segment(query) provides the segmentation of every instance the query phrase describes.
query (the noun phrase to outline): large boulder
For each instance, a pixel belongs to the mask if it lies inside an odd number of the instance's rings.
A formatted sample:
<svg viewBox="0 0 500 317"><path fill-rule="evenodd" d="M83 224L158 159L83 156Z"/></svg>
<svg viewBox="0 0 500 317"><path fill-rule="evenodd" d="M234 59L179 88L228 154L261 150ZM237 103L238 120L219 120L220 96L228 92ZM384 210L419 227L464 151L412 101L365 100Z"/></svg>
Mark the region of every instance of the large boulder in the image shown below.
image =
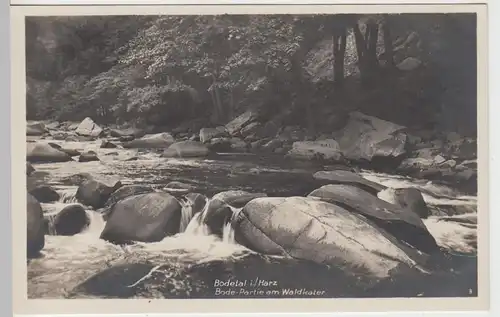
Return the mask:
<svg viewBox="0 0 500 317"><path fill-rule="evenodd" d="M66 130L70 131L74 131L78 128L81 123L82 122L67 122L62 126L66 128Z"/></svg>
<svg viewBox="0 0 500 317"><path fill-rule="evenodd" d="M46 143L27 143L27 161L34 163L44 163L59 162L63 162L72 161L72 158L67 154L61 151L54 148Z"/></svg>
<svg viewBox="0 0 500 317"><path fill-rule="evenodd" d="M34 188L28 192L40 202L43 203L48 203L52 202L57 201L60 199L60 195L50 186L46 185L42 185Z"/></svg>
<svg viewBox="0 0 500 317"><path fill-rule="evenodd" d="M448 175L443 175L443 180L446 180L447 182L454 183L454 185L459 187L464 192L472 194L477 195L478 187L478 179L477 170L467 169L468 170L463 170L456 172L451 173Z"/></svg>
<svg viewBox="0 0 500 317"><path fill-rule="evenodd" d="M230 143L231 152L242 153L248 152L249 148L249 145L243 140L239 138L234 137L229 139Z"/></svg>
<svg viewBox="0 0 500 317"><path fill-rule="evenodd" d="M249 136L254 135L262 128L262 124L259 122L252 122L245 126L240 130L240 135L244 138L248 137Z"/></svg>
<svg viewBox="0 0 500 317"><path fill-rule="evenodd" d="M45 226L43 214L43 211L40 204L36 199L36 198L29 194L27 194L27 254L28 258L34 257L42 250L45 245Z"/></svg>
<svg viewBox="0 0 500 317"><path fill-rule="evenodd" d="M108 199L105 204L105 207L112 207L118 202L128 197L141 194L153 192L154 191L152 187L147 185L126 185L119 188L111 194L111 195Z"/></svg>
<svg viewBox="0 0 500 317"><path fill-rule="evenodd" d="M126 129L110 129L110 133L109 131L110 136L115 137L121 138L125 137L133 137L131 138L143 137L145 134L144 130L132 128L128 128Z"/></svg>
<svg viewBox="0 0 500 317"><path fill-rule="evenodd" d="M233 207L237 208L241 208L245 206L248 202L256 198L265 197L268 195L264 193L251 193L246 191L240 190L231 190L222 192L221 192L213 196L212 200L219 200Z"/></svg>
<svg viewBox="0 0 500 317"><path fill-rule="evenodd" d="M141 138L133 140L129 142L124 142L123 145L124 148L167 148L176 141L171 134L167 133L159 133L157 134L150 134L146 135Z"/></svg>
<svg viewBox="0 0 500 317"><path fill-rule="evenodd" d="M253 122L257 120L259 116L258 112L254 110L249 110L247 111L231 121L225 126L229 134L234 135L238 134L241 130L243 128Z"/></svg>
<svg viewBox="0 0 500 317"><path fill-rule="evenodd" d="M403 245L392 236L366 219L341 207L311 198L297 197L256 198L245 206L232 223L235 228L235 237L237 241L258 252L266 254L274 254L312 261L321 264L337 267L347 275L371 282L375 282L392 276L397 273L398 269L413 267L425 263L425 258L413 250Z"/></svg>
<svg viewBox="0 0 500 317"><path fill-rule="evenodd" d="M398 69L402 71L412 71L416 69L422 65L422 62L418 59L414 57L407 57L407 58L400 62L397 66Z"/></svg>
<svg viewBox="0 0 500 317"><path fill-rule="evenodd" d="M86 162L99 161L99 159L96 152L92 151L86 151L88 152L81 153L78 159L79 162Z"/></svg>
<svg viewBox="0 0 500 317"><path fill-rule="evenodd" d="M172 181L165 185L164 189L163 190L172 194L176 193L180 193L184 194L194 190L196 188L192 185L188 184L177 181Z"/></svg>
<svg viewBox="0 0 500 317"><path fill-rule="evenodd" d="M128 197L141 194L153 192L153 188L147 185L126 185L119 188L111 194L105 203L103 208L98 210L103 214L104 221L105 219L106 221L109 217L114 205L118 202Z"/></svg>
<svg viewBox="0 0 500 317"><path fill-rule="evenodd" d="M115 191L122 186L121 182L116 180L98 179L92 177L82 181L78 188L77 192L75 196L79 201L85 205L90 206L97 209L103 207L111 195Z"/></svg>
<svg viewBox="0 0 500 317"><path fill-rule="evenodd" d="M199 133L200 142L203 143L209 143L211 139L221 137L226 137L229 135L228 134L224 127L220 127L216 128L202 128Z"/></svg>
<svg viewBox="0 0 500 317"><path fill-rule="evenodd" d="M302 141L294 142L292 148L288 153L288 156L292 158L306 160L320 160L332 162L337 162L342 160L343 156L342 152L340 151L338 143L332 139L327 140L317 141Z"/></svg>
<svg viewBox="0 0 500 317"><path fill-rule="evenodd" d="M308 197L316 197L326 202L340 206L350 211L361 215L369 219L388 232L400 240L426 253L434 253L437 249L436 242L425 226L421 219L416 213L385 201L357 187L341 184L343 185L326 185L310 193Z"/></svg>
<svg viewBox="0 0 500 317"><path fill-rule="evenodd" d="M48 179L50 175L49 172L43 171L35 171L30 175L26 177L26 189L28 193L37 188L40 187L46 186ZM45 189L40 190L45 192Z"/></svg>
<svg viewBox="0 0 500 317"><path fill-rule="evenodd" d="M264 138L268 138L275 137L278 132L280 128L280 124L274 121L267 121L262 128L257 131L256 135L259 137Z"/></svg>
<svg viewBox="0 0 500 317"><path fill-rule="evenodd" d="M82 185L85 181L90 180L95 178L96 176L89 173L79 173L64 177L61 179L61 183L67 186L78 186ZM109 180L105 180L106 183Z"/></svg>
<svg viewBox="0 0 500 317"><path fill-rule="evenodd" d="M201 224L205 226L208 230L207 234L215 235L222 238L225 225L231 222L234 213L232 207L221 200L212 198L212 199L208 201L204 208L200 218Z"/></svg>
<svg viewBox="0 0 500 317"><path fill-rule="evenodd" d="M91 118L87 117L82 121L76 129L75 131L78 135L90 137L94 137L92 138L98 137L102 134L103 130L103 129L96 124Z"/></svg>
<svg viewBox="0 0 500 317"><path fill-rule="evenodd" d="M208 147L199 142L195 141L185 140L187 141L183 141L177 142L171 145L163 152L162 157L177 158L205 157L209 155L210 151Z"/></svg>
<svg viewBox="0 0 500 317"><path fill-rule="evenodd" d="M102 140L100 147L101 148L105 148L109 149L112 148L116 148L119 147L115 144L107 140Z"/></svg>
<svg viewBox="0 0 500 317"><path fill-rule="evenodd" d="M249 144L248 144L243 140L237 137L219 137L215 138L212 138L209 144L207 144L210 151L219 153L224 152L228 153L229 152L244 153L248 152L249 148Z"/></svg>
<svg viewBox="0 0 500 317"><path fill-rule="evenodd" d="M55 130L59 128L61 124L59 123L61 122L53 121L51 122L47 122L45 125L46 128L50 130Z"/></svg>
<svg viewBox="0 0 500 317"><path fill-rule="evenodd" d="M166 193L155 192L131 196L124 199L115 204L112 212L101 235L102 239L118 244L129 243L134 241L149 242L155 242L160 241L167 236L177 234L179 231L181 216L181 205L174 197Z"/></svg>
<svg viewBox="0 0 500 317"><path fill-rule="evenodd" d="M362 160L370 161L376 157L389 158L398 158L407 152L405 148L407 136L404 132L405 127L383 120L357 112L352 112L346 127L339 133L338 142L340 150L346 158L357 161Z"/></svg>
<svg viewBox="0 0 500 317"><path fill-rule="evenodd" d="M463 140L455 142L459 144L454 144L455 146L455 156L456 156L461 159L469 160L473 159L477 159L477 155L478 149L477 139L465 139Z"/></svg>
<svg viewBox="0 0 500 317"><path fill-rule="evenodd" d="M218 138L213 138L211 139L209 144L207 144L207 145L212 152L218 152L216 153L226 152L230 152L232 148L231 139L232 138L226 137L216 137Z"/></svg>
<svg viewBox="0 0 500 317"><path fill-rule="evenodd" d="M80 233L89 226L90 220L85 210L82 205L77 204L73 204L65 207L56 215L54 222L54 230L57 235L67 236L71 236Z"/></svg>
<svg viewBox="0 0 500 317"><path fill-rule="evenodd" d="M207 197L201 194L197 193L189 193L184 196L185 199L191 207L192 209L192 213L193 215L203 210L208 201Z"/></svg>
<svg viewBox="0 0 500 317"><path fill-rule="evenodd" d="M357 174L347 170L335 170L331 171L319 171L312 175L316 179L328 182L332 184L344 184L353 185L361 188L371 193L376 194L382 190L387 189L384 185L368 180Z"/></svg>
<svg viewBox="0 0 500 317"><path fill-rule="evenodd" d="M47 130L44 124L40 122L35 122L33 123L29 123L27 124L26 133L27 136L40 136L46 133L48 131Z"/></svg>
<svg viewBox="0 0 500 317"><path fill-rule="evenodd" d="M64 148L60 145L56 143L50 142L47 144L49 145L55 149L65 153L71 157L78 156L81 154L78 150L74 149L70 149Z"/></svg>
<svg viewBox="0 0 500 317"><path fill-rule="evenodd" d="M122 142L129 142L135 139L135 137L131 136L121 136L123 137L119 137L119 141Z"/></svg>
<svg viewBox="0 0 500 317"><path fill-rule="evenodd" d="M403 208L407 209L417 214L419 217L424 219L431 215L430 209L428 207L423 197L421 192L416 188L400 188L398 189L394 189L394 194L395 202Z"/></svg>

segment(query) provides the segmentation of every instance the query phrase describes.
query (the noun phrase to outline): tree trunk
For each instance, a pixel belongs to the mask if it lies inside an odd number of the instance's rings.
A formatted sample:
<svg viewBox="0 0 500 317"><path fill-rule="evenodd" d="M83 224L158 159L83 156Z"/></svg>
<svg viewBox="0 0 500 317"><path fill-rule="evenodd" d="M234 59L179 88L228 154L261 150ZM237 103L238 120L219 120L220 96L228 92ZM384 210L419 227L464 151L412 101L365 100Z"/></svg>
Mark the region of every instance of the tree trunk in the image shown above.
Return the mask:
<svg viewBox="0 0 500 317"><path fill-rule="evenodd" d="M213 119L219 123L219 121L224 120L224 113L221 100L219 89L216 85L217 84L217 80L214 74L212 74L212 91L211 89L212 100L214 107Z"/></svg>
<svg viewBox="0 0 500 317"><path fill-rule="evenodd" d="M378 24L374 22L370 22L367 26L367 34L366 38L367 48L367 61L369 64L370 69L374 69L378 66L377 51L378 34L379 28Z"/></svg>
<svg viewBox="0 0 500 317"><path fill-rule="evenodd" d="M100 106L101 118L102 122L109 123L108 121L109 117L108 112L105 106L103 105Z"/></svg>
<svg viewBox="0 0 500 317"><path fill-rule="evenodd" d="M347 36L345 28L340 35L334 35L333 39L334 43L333 42L334 54L334 81L336 86L342 86L344 79L344 61L346 46L346 40Z"/></svg>
<svg viewBox="0 0 500 317"><path fill-rule="evenodd" d="M218 87L214 87L216 103L217 104L218 114L217 119L220 120L225 120L225 115L221 99L219 89Z"/></svg>
<svg viewBox="0 0 500 317"><path fill-rule="evenodd" d="M378 67L377 49L378 33L378 24L374 22L369 22L366 26L365 36L363 36L358 24L353 27L358 55L358 66L363 84L369 85L373 83Z"/></svg>
<svg viewBox="0 0 500 317"><path fill-rule="evenodd" d="M393 69L395 65L394 62L393 39L392 41L391 29L390 20L389 22L390 17L386 16L382 27L383 29L384 46L385 54L386 67L389 69Z"/></svg>
<svg viewBox="0 0 500 317"><path fill-rule="evenodd" d="M309 127L310 131L313 131L315 127L315 120L311 105L312 96L310 92L311 86L308 80L303 76L302 67L302 63L306 55L314 46L318 42L312 41L307 41L301 45L299 50L295 52L290 59L291 67L291 82L290 82L292 111L294 112L298 110L301 113L305 115L305 117L300 117L301 123L306 123Z"/></svg>
<svg viewBox="0 0 500 317"><path fill-rule="evenodd" d="M358 66L361 72L364 67L365 52L366 48L365 41L358 24L356 23L353 27L353 32L354 30L356 48L357 52L358 62Z"/></svg>
<svg viewBox="0 0 500 317"><path fill-rule="evenodd" d="M358 23L356 23L353 27L354 34L358 60L358 68L363 82L366 82L367 65L366 60L366 46L364 37L359 27Z"/></svg>
<svg viewBox="0 0 500 317"><path fill-rule="evenodd" d="M211 121L218 121L218 116L219 118L217 103L215 96L215 93L213 89L209 91L211 98L213 106L213 111L211 115Z"/></svg>

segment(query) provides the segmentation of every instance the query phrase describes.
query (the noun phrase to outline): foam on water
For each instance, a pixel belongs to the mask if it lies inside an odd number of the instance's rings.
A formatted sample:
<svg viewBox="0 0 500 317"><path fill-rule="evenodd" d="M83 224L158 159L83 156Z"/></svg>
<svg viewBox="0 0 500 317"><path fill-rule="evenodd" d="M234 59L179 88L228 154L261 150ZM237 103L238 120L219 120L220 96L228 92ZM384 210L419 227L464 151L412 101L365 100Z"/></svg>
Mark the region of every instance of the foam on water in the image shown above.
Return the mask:
<svg viewBox="0 0 500 317"><path fill-rule="evenodd" d="M223 231L223 236L222 241L226 243L232 244L236 244L235 237L234 233L235 235L234 229L230 222L229 222L224 226Z"/></svg>
<svg viewBox="0 0 500 317"><path fill-rule="evenodd" d="M228 243L215 236L198 234L193 234L186 232L171 236L166 238L159 242L149 243L139 243L132 245L126 247L127 252L136 252L141 251L146 252L152 256L174 257L179 261L193 264L197 264L217 260L235 259L253 252L238 244Z"/></svg>
<svg viewBox="0 0 500 317"><path fill-rule="evenodd" d="M181 214L181 218L179 231L180 233L185 232L189 224L193 217L194 212L193 207L191 203L185 199L179 199L179 203L180 202L182 207Z"/></svg>
<svg viewBox="0 0 500 317"><path fill-rule="evenodd" d="M203 222L203 215L206 214L202 211L203 212L196 213L192 219L191 219L184 232L186 235L193 236L208 236L209 234L209 229L207 225ZM204 206L208 206L208 202L207 204Z"/></svg>
<svg viewBox="0 0 500 317"><path fill-rule="evenodd" d="M183 231L173 236L166 237L161 242L147 243L139 243L125 247L127 252L146 252L153 256L174 257L179 261L198 264L211 261L218 260L237 259L253 252L241 245L235 243L234 236L234 230L229 222L223 227L223 235L222 239L214 235L210 235L210 231L208 227L204 222L210 201L209 199L202 210L192 216L192 208L183 202L183 219L184 224L189 218L189 222Z"/></svg>
<svg viewBox="0 0 500 317"><path fill-rule="evenodd" d="M471 223L463 223L456 221L444 221L444 219L439 217L432 217L423 220L427 228L438 244L438 245L451 251L472 254L476 252L477 248L477 224ZM465 218L460 216L454 218Z"/></svg>
<svg viewBox="0 0 500 317"><path fill-rule="evenodd" d="M199 167L206 166L208 162L192 159L186 159L178 158L180 159L174 158L170 158L166 159L166 164L174 166L182 166L195 167Z"/></svg>
<svg viewBox="0 0 500 317"><path fill-rule="evenodd" d="M80 234L85 235L93 236L100 235L103 230L105 226L105 222L101 214L97 212L90 210L86 210L87 215L90 219L90 223L88 227Z"/></svg>

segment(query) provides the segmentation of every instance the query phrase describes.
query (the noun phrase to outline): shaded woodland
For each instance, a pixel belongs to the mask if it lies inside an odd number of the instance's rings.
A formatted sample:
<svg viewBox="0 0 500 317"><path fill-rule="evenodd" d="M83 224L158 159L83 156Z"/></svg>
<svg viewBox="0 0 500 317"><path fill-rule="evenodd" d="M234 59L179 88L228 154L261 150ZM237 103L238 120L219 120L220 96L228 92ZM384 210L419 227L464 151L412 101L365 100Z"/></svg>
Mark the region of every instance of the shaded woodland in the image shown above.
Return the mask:
<svg viewBox="0 0 500 317"><path fill-rule="evenodd" d="M182 125L213 126L226 123L249 108L262 110L269 120L278 115L282 117L282 125L299 125L316 135L330 131L338 120L351 111L358 111L413 128L453 131L474 137L476 130L476 19L475 14L401 14L396 15L239 15L197 16L90 16L68 17L30 17L26 19L27 117L31 120L50 119L64 121L78 121L91 116L97 123L155 127L166 130Z"/></svg>

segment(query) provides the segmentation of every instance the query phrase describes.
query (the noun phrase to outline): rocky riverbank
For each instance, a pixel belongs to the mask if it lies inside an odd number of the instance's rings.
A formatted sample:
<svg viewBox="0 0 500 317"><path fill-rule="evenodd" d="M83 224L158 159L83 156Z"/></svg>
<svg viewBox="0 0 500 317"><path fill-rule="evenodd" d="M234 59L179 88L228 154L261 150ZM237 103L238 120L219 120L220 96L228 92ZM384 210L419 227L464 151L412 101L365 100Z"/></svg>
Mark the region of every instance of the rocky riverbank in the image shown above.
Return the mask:
<svg viewBox="0 0 500 317"><path fill-rule="evenodd" d="M351 113L345 126L330 135L312 139L306 132L290 127L278 130L273 122L260 123L256 113L248 112L222 127L203 127L194 132L189 129L164 132L98 126L89 117L80 123L28 123L27 159L28 265L35 265L38 259L51 256L45 245L47 236L73 237L85 233L100 216L102 223L97 236L110 248L118 247L104 263L91 266L77 285L65 294L70 297L215 297L213 279L252 279L251 262L266 268L267 279L279 280L280 287L323 289L322 296L331 297L360 296L371 292L376 296L401 296L405 283L420 283L407 289L408 296L433 296L432 286L420 284L438 277L448 281L460 280L463 285L456 296L473 296L477 293L476 272L469 266L459 268L455 252L466 252L473 257L476 250L476 207L452 204L445 208L428 203L434 199L460 200L460 191L472 193L477 173L474 141L452 134L440 142L412 134L403 127L359 113ZM66 199L46 181L47 175L36 169L44 164L98 164L113 157L132 164L153 153L155 160L190 159L217 159L226 152L251 155L257 157L281 157L283 165L300 160L316 168L300 191L288 196L255 190L226 190L213 195L198 193L193 185L174 181L161 187L144 184L125 184L117 175L98 173L74 173L63 180L64 184L78 187L70 203L55 213L43 209L44 204ZM183 265L179 253L148 253L140 245L153 246L188 234L185 241L201 235L233 245L232 250L222 266L212 261ZM441 181L456 189L449 193L426 190L429 186L393 188L371 179L360 169L367 167ZM98 142L103 152L92 150L79 151L65 146L68 142ZM308 281L285 282L294 269L309 275L313 271L323 273ZM122 157L118 153L135 148L137 155ZM186 281L176 286L172 279Z"/></svg>
<svg viewBox="0 0 500 317"><path fill-rule="evenodd" d="M148 129L107 127L102 128L89 118L80 123L36 122L28 124L27 135L49 139L71 141L84 141L102 139L101 148L129 148L152 149L163 152L163 157L207 157L221 152L236 153L254 153L258 155L274 155L281 156L285 159L300 160L327 167L333 165L345 165L364 168L384 172L394 172L403 175L445 183L469 193L475 193L477 189L477 141L469 137L461 136L454 132L445 133L428 130L410 130L405 127L358 112L353 112L340 118L336 115L329 119L332 126L319 136L297 126L282 126L282 115L263 122L262 115L257 111L247 111L224 126L210 127L200 127L200 122L185 123L172 130L155 132L155 128ZM49 161L68 160L68 156L77 157L79 161L98 160L92 153L70 153L63 151L68 155L59 154L52 149L35 148L28 151L28 161L37 162L46 160L43 156L39 156L37 152L46 152Z"/></svg>

